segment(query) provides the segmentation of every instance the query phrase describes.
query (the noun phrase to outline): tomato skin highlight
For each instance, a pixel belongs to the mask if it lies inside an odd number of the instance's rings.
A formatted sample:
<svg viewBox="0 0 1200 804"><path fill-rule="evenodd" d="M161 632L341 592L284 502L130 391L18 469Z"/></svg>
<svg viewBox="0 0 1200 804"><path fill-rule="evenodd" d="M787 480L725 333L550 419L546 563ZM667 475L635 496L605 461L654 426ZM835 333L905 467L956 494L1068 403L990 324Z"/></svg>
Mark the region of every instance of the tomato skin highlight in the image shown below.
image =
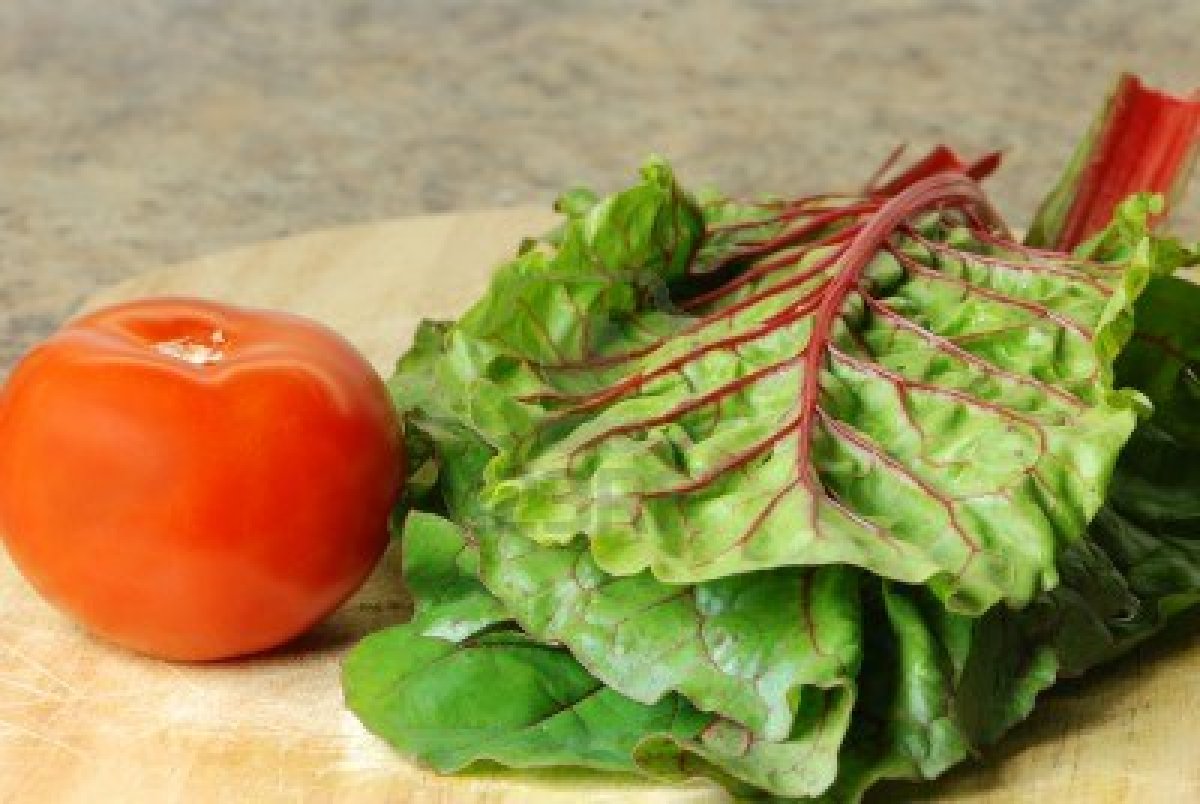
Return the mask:
<svg viewBox="0 0 1200 804"><path fill-rule="evenodd" d="M16 367L0 394L0 533L16 566L42 595L100 635L139 652L179 661L220 659L269 649L295 637L329 614L361 585L387 546L387 518L402 486L404 457L400 425L381 379L352 346L329 328L296 316L191 299L148 299L110 307L75 320L32 350Z"/></svg>

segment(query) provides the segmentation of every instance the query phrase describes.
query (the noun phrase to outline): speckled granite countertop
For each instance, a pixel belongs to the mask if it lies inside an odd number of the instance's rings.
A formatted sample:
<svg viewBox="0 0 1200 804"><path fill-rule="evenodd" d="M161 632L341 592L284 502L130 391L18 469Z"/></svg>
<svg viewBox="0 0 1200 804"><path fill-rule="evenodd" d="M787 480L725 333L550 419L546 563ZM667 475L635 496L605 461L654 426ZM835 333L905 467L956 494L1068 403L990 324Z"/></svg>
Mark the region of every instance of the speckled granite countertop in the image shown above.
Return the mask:
<svg viewBox="0 0 1200 804"><path fill-rule="evenodd" d="M967 150L1009 148L1008 168L992 185L1000 206L1020 221L1052 178L1118 69L1131 68L1178 90L1200 84L1200 3L1111 0L796 2L577 3L275 0L229 3L204 1L5 0L0 6L0 373L33 340L46 334L91 290L140 270L238 244L325 226L422 212L549 201L559 187L578 181L609 188L627 180L646 151L669 154L689 180L709 180L733 191L800 191L855 184L899 140L921 147L945 139ZM1200 199L1192 198L1182 221L1196 232Z"/></svg>

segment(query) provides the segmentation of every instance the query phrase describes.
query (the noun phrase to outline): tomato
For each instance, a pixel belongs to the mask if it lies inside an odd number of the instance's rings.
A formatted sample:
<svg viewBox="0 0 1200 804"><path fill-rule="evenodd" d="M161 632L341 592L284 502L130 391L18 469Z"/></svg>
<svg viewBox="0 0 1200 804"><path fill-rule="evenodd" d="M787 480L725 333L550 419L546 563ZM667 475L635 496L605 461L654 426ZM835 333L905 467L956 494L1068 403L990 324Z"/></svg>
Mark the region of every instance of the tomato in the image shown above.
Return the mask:
<svg viewBox="0 0 1200 804"><path fill-rule="evenodd" d="M189 299L150 299L113 306L73 321L31 351L14 370L0 396L0 532L17 567L46 598L104 637L143 653L178 660L209 660L255 652L281 644L325 617L361 585L386 546L388 513L401 489L404 458L399 424L381 380L354 348L330 329L296 316Z"/></svg>

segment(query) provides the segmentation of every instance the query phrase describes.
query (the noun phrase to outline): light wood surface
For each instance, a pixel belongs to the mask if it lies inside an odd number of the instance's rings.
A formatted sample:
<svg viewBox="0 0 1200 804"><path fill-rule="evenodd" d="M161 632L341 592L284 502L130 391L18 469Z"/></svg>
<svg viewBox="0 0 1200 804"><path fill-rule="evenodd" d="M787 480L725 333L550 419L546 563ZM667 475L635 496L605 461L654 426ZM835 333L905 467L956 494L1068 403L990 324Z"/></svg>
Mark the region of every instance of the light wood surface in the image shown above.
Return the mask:
<svg viewBox="0 0 1200 804"><path fill-rule="evenodd" d="M170 665L126 653L89 637L37 598L6 559L0 557L0 802L242 802L306 801L498 804L525 802L675 804L729 801L722 791L704 782L671 788L627 779L568 773L440 778L407 763L362 729L340 703L339 658L358 637L405 618L409 605L398 585L397 555L390 554L365 588L337 615L293 646L252 660L205 666ZM382 373L388 370L421 317L453 316L480 293L495 262L512 251L521 236L544 229L553 219L542 211L513 210L420 218L337 229L239 249L148 274L98 295L89 305L156 293L198 295L290 310L320 319L347 335ZM983 761L926 788L893 785L877 797L879 801L926 800L999 804L1045 799L1061 804L1129 804L1200 801L1200 645L1182 628L1164 642L1098 677L1046 696L1036 715Z"/></svg>

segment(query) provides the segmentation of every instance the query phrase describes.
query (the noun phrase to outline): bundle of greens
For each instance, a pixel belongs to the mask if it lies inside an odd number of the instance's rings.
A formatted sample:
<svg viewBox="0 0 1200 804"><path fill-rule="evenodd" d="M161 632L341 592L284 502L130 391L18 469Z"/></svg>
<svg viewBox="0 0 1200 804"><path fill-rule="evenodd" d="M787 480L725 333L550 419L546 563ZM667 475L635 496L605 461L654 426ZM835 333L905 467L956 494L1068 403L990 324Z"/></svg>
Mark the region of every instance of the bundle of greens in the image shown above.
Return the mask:
<svg viewBox="0 0 1200 804"><path fill-rule="evenodd" d="M991 742L1029 713L1040 690L1127 650L1200 597L1200 379L1200 288L1169 274L1200 259L1200 251L1150 232L1167 202L1161 193L1179 185L1200 129L1200 103L1172 99L1124 79L1023 243L1014 239L979 187L998 159L965 164L946 148L860 193L747 203L684 191L665 162L648 161L638 184L606 199L579 189L559 199L562 225L499 268L487 294L457 322L426 322L390 384L406 420L412 473L402 536L405 580L417 603L412 621L366 638L347 658L344 676L348 704L371 730L438 771L451 772L483 760L513 767L575 765L676 779L704 773L743 796L850 802L883 778L932 778ZM1156 127L1135 126L1152 111Z"/></svg>

